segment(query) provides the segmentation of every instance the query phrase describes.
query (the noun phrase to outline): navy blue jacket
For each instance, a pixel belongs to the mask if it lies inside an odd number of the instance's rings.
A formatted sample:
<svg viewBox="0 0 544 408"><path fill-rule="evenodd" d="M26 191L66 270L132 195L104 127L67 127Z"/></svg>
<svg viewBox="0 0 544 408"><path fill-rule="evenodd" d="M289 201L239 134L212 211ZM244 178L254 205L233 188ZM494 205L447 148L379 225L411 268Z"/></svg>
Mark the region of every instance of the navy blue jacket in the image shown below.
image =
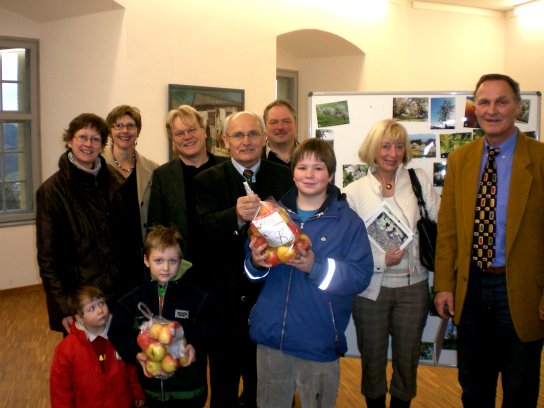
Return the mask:
<svg viewBox="0 0 544 408"><path fill-rule="evenodd" d="M148 319L138 308L138 302L143 302L155 316L159 315L158 283L149 277L143 285L134 289L119 300L114 311L108 334L110 340L123 359L128 362L137 364L139 380L145 393L158 399L164 396L178 399L205 398L207 391L207 356L210 345L217 333L220 311L212 296L208 293L190 284L185 282L183 278L171 280L168 284L164 298L162 315L165 319L178 321L183 328L187 343L193 345L196 353L196 361L188 367L179 367L173 377L163 381L145 377L140 365L136 362L136 354L141 351L136 342L139 331L138 327Z"/></svg>
<svg viewBox="0 0 544 408"><path fill-rule="evenodd" d="M344 195L340 195L339 188L330 185L326 201L315 215L303 223L295 211L297 190L293 188L284 197L280 203L287 209L291 217L310 238L315 256L314 266L309 274L285 264L280 264L270 269L256 268L251 261L251 252L247 256L245 261L246 275L253 281L267 280L250 315L250 334L253 341L303 359L328 362L343 356L347 349L345 333L351 313L353 296L363 291L369 284L373 271L373 260L366 229L362 220L348 205Z"/></svg>

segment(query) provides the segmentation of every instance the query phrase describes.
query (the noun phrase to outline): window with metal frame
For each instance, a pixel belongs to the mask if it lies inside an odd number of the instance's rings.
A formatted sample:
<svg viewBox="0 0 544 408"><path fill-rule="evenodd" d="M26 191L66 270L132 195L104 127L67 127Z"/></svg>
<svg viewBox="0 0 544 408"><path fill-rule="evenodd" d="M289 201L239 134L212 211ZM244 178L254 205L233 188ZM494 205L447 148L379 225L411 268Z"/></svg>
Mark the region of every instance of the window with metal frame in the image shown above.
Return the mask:
<svg viewBox="0 0 544 408"><path fill-rule="evenodd" d="M0 37L0 226L32 222L35 217L34 192L39 185L40 177L39 134L38 60L39 45L38 40L18 38Z"/></svg>

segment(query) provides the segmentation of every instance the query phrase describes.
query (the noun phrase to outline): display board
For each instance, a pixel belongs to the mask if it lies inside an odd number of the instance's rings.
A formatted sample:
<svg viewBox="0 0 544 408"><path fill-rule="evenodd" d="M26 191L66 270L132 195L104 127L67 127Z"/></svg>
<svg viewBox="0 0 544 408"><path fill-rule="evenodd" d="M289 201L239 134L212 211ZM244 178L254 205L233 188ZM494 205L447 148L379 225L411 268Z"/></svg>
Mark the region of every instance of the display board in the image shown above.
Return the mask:
<svg viewBox="0 0 544 408"><path fill-rule="evenodd" d="M443 183L448 154L452 150L483 134L475 119L472 92L395 93L309 93L308 137L317 137L329 141L333 144L338 164L335 181L340 188L367 172L358 157L359 147L372 125L382 119L395 118L407 129L414 158L408 167L422 167L439 192ZM540 124L541 92L522 92L521 112L516 124L525 134L540 140Z"/></svg>
<svg viewBox="0 0 544 408"><path fill-rule="evenodd" d="M407 167L418 167L424 169L438 192L441 193L449 152L483 134L478 125L474 112L472 92L451 92L361 93L350 92L340 93L310 93L308 101L308 136L320 138L329 142L333 145L337 160L337 170L335 176L335 184L341 188L366 174L368 167L362 164L358 156L359 147L373 124L382 119L393 118L399 121L408 131L413 158ZM422 339L420 363L456 366L456 331L451 321L447 322L439 318L431 307ZM515 125L530 137L540 140L541 92L523 92L520 112ZM351 320L346 333L348 341L348 356L359 356L354 326ZM432 273L429 292L432 299Z"/></svg>

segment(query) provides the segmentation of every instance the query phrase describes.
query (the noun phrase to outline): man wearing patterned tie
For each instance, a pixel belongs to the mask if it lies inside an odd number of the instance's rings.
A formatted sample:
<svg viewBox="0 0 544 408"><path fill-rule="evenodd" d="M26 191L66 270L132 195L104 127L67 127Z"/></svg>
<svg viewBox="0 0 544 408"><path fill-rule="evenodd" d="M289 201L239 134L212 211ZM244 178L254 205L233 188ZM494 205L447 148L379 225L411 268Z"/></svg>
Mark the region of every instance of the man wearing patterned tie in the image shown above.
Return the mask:
<svg viewBox="0 0 544 408"><path fill-rule="evenodd" d="M223 140L230 151L231 159L201 173L195 178L196 208L204 239L200 246L208 248L209 254L203 268L208 274L209 289L217 295L223 310L224 321L221 338L215 352L210 352L211 407L256 407L256 345L249 339L248 317L260 291L260 286L250 283L244 274L245 247L249 223L259 209L260 201L272 196L278 201L294 183L289 168L260 158L265 144L265 126L261 117L253 113L244 111L233 114L225 119ZM247 196L243 185L244 181L250 181L255 195ZM243 379L244 389L240 402L237 396L241 375ZM253 171L251 176L247 170Z"/></svg>
<svg viewBox="0 0 544 408"><path fill-rule="evenodd" d="M542 259L544 236L544 144L524 135L515 125L521 102L519 84L506 75L489 74L481 77L476 86L474 96L476 116L485 136L450 153L438 221L438 233L434 283L436 309L443 318L451 317L458 326L458 367L464 407L495 407L495 401L498 373L502 375L503 407L536 407L539 393L541 356L544 336L544 263Z"/></svg>

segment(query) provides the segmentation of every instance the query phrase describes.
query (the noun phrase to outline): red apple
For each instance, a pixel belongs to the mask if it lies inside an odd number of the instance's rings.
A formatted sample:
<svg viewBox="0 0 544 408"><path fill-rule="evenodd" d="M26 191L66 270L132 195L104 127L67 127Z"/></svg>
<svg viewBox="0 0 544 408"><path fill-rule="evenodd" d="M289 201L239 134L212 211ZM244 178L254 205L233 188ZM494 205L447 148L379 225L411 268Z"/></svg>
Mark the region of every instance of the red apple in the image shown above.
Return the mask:
<svg viewBox="0 0 544 408"><path fill-rule="evenodd" d="M168 323L168 327L169 327L175 331L175 329L176 329L182 326L181 325L178 321L173 320Z"/></svg>
<svg viewBox="0 0 544 408"><path fill-rule="evenodd" d="M250 234L251 236L255 236L257 237L261 235L256 226L252 223L250 225Z"/></svg>
<svg viewBox="0 0 544 408"><path fill-rule="evenodd" d="M149 332L152 338L156 340L158 337L162 329L163 325L160 323L153 323L149 329Z"/></svg>
<svg viewBox="0 0 544 408"><path fill-rule="evenodd" d="M159 340L162 344L167 345L171 344L173 337L173 333L169 326L165 325L163 325L158 335L157 340Z"/></svg>
<svg viewBox="0 0 544 408"><path fill-rule="evenodd" d="M142 350L146 350L153 341L154 341L148 331L143 331L138 334L137 339L137 343Z"/></svg>
<svg viewBox="0 0 544 408"><path fill-rule="evenodd" d="M268 247L265 252L268 254L268 257L266 258L266 262L272 266L275 266L280 262L278 256L276 248Z"/></svg>
<svg viewBox="0 0 544 408"><path fill-rule="evenodd" d="M289 244L288 245L284 245L277 248L277 254L279 261L284 263L287 262L292 259L296 256L296 252L297 250L295 245Z"/></svg>
<svg viewBox="0 0 544 408"><path fill-rule="evenodd" d="M296 242L296 244L298 248L302 248L307 251L311 248L311 241L308 235L304 233L300 233L297 237Z"/></svg>
<svg viewBox="0 0 544 408"><path fill-rule="evenodd" d="M147 360L145 364L145 369L148 374L152 376L155 376L161 372L162 372L162 367L160 362L159 361Z"/></svg>
<svg viewBox="0 0 544 408"><path fill-rule="evenodd" d="M154 361L161 361L164 357L166 353L166 349L165 348L160 342L156 341L155 341L149 345L147 349L144 350L144 352L148 358Z"/></svg>
<svg viewBox="0 0 544 408"><path fill-rule="evenodd" d="M166 354L166 356L162 359L161 363L162 369L166 372L174 372L178 368L180 364L179 360L174 358L171 354Z"/></svg>
<svg viewBox="0 0 544 408"><path fill-rule="evenodd" d="M257 236L255 242L255 248L257 248L262 245L267 243L266 239L262 236Z"/></svg>

